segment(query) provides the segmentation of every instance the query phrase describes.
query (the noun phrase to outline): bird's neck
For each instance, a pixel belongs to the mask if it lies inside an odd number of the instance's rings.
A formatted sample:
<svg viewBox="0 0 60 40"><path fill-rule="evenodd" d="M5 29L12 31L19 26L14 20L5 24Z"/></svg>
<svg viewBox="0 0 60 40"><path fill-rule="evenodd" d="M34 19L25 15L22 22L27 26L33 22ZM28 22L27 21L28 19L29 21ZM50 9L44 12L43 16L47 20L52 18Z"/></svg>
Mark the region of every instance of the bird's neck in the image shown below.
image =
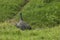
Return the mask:
<svg viewBox="0 0 60 40"><path fill-rule="evenodd" d="M23 20L22 13L20 16L20 20Z"/></svg>

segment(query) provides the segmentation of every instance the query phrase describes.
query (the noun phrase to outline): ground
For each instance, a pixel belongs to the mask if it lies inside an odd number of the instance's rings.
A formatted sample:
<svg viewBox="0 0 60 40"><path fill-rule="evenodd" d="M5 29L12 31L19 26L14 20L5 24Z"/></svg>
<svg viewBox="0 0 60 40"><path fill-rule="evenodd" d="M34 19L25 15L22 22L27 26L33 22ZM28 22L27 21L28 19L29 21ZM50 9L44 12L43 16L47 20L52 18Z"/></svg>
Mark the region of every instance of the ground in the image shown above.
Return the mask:
<svg viewBox="0 0 60 40"><path fill-rule="evenodd" d="M18 1L15 0L11 1L13 0L8 1L10 0L0 0L0 40L60 40L60 0L29 0L26 4L26 1L24 0L16 0ZM20 17L20 15L18 14L23 13L23 17L24 21L28 23L32 28L32 30L25 30L23 31L15 26L15 24L19 21Z"/></svg>
<svg viewBox="0 0 60 40"><path fill-rule="evenodd" d="M40 29L42 28L38 29L26 30L23 31L8 23L1 23L0 26L0 40L60 40L60 26L58 26L50 28L46 28ZM1 26L2 26L2 27L1 28Z"/></svg>

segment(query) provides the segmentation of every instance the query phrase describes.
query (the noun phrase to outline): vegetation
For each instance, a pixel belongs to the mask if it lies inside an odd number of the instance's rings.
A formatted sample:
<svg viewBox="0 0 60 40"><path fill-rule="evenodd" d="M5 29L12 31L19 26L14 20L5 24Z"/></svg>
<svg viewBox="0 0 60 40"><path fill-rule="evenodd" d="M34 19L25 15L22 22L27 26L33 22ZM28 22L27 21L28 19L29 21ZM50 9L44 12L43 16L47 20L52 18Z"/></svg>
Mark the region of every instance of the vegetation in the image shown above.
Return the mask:
<svg viewBox="0 0 60 40"><path fill-rule="evenodd" d="M14 17L20 10L23 4L25 3L24 0L16 0L18 1L14 0L0 0L0 22L10 19L12 19L12 17Z"/></svg>
<svg viewBox="0 0 60 40"><path fill-rule="evenodd" d="M42 27L46 27L44 26L49 27L55 26L59 24L60 24L60 1L56 0L53 0L48 3L44 0L36 0L38 1L34 0L31 0L24 8L22 11L22 13L25 15L23 15L25 20L31 24L31 25L35 27L35 26L38 27L36 26ZM33 2L34 2L34 3L33 4Z"/></svg>
<svg viewBox="0 0 60 40"><path fill-rule="evenodd" d="M1 23L0 26L0 40L60 40L60 26L58 26L50 28L37 29L31 30L27 30L23 31L19 29L18 29L14 26L9 23L3 22L5 23ZM1 26L2 26L2 27L1 28Z"/></svg>
<svg viewBox="0 0 60 40"><path fill-rule="evenodd" d="M14 1L10 0L0 0L0 40L60 40L60 0L29 0L29 1L25 6L25 1L27 0L12 0ZM15 26L16 23L15 22L19 21L20 17L19 12L23 13L23 15L24 21L25 21L31 25L32 29L33 30L25 30L23 31L19 29Z"/></svg>

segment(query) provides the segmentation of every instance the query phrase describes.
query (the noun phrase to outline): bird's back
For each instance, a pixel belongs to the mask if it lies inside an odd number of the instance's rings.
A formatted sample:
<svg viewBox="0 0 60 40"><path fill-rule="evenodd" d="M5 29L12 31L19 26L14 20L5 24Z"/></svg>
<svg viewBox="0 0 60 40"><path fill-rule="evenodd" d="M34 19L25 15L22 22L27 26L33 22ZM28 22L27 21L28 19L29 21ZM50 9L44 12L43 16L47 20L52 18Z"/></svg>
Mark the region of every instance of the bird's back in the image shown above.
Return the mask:
<svg viewBox="0 0 60 40"><path fill-rule="evenodd" d="M21 28L23 30L27 29L31 29L31 28L26 22L19 20L21 21L17 24L19 28Z"/></svg>

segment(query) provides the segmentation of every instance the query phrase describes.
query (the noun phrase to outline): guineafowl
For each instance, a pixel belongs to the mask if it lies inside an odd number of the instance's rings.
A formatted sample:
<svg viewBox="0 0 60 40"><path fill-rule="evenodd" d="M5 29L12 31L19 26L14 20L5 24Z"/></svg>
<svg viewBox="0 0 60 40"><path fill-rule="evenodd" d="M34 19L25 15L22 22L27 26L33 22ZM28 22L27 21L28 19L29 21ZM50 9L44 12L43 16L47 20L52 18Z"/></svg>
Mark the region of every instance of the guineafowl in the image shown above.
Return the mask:
<svg viewBox="0 0 60 40"><path fill-rule="evenodd" d="M16 25L16 27L21 29L22 30L28 29L31 30L30 24L29 26L26 22L23 21L22 13L20 13L20 20Z"/></svg>

